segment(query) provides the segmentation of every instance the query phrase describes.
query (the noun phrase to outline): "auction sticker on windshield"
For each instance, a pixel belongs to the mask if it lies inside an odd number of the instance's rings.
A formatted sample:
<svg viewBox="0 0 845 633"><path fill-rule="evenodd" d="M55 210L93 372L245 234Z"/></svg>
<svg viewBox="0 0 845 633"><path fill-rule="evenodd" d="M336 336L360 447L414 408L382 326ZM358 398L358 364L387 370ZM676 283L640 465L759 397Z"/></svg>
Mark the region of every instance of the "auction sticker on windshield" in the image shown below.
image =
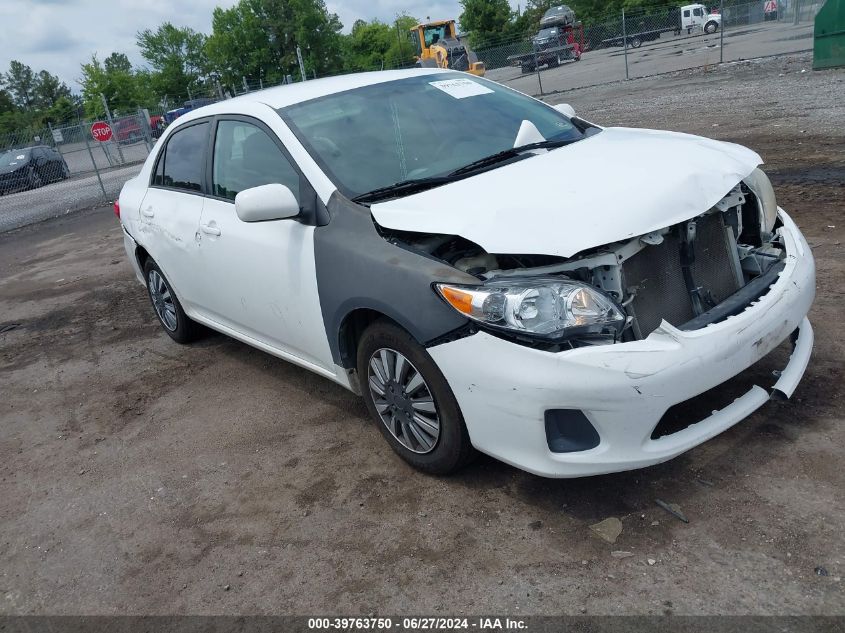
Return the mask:
<svg viewBox="0 0 845 633"><path fill-rule="evenodd" d="M486 87L471 80L463 78L445 80L429 82L432 86L458 99L484 94L493 93L493 90Z"/></svg>

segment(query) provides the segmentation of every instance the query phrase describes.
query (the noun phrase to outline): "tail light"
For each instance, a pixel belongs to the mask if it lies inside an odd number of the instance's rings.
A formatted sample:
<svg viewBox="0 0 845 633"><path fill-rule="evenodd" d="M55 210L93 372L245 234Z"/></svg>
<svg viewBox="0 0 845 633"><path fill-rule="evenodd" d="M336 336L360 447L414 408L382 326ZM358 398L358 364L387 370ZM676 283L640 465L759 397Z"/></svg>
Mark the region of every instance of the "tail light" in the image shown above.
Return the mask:
<svg viewBox="0 0 845 633"><path fill-rule="evenodd" d="M119 220L120 218L120 208L119 201L115 200L113 204L113 210L115 215Z"/></svg>

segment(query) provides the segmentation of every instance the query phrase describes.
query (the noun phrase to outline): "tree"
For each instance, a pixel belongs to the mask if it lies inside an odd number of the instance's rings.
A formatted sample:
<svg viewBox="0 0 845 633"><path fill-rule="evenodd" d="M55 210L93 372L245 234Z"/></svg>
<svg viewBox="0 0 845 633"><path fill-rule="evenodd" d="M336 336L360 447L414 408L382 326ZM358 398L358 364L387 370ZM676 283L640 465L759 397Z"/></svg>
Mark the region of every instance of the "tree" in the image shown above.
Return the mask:
<svg viewBox="0 0 845 633"><path fill-rule="evenodd" d="M311 76L315 72L319 75L335 72L343 69L343 37L340 33L342 25L335 14L329 13L323 0L241 0L230 9L216 9L213 15L212 32L206 46L210 72L220 75L222 81L231 87L239 86L243 77L254 82L260 78L275 83L286 75L300 77L296 48L300 48L307 74Z"/></svg>
<svg viewBox="0 0 845 633"><path fill-rule="evenodd" d="M34 80L33 93L33 97L32 101L35 108L39 110L46 110L52 108L60 98L69 98L71 95L71 91L57 76L52 74L45 70L41 70Z"/></svg>
<svg viewBox="0 0 845 633"><path fill-rule="evenodd" d="M354 24L351 32L346 38L344 44L344 65L346 70L373 70L385 68L397 68L412 65L415 52L409 37L409 29L417 23L415 18L408 16L399 16L391 26L376 20L369 22L358 20Z"/></svg>
<svg viewBox="0 0 845 633"><path fill-rule="evenodd" d="M277 54L271 47L269 34L262 26L259 15L254 9L254 3L243 0L229 9L215 8L212 17L212 32L206 42L205 50L209 65L222 83L231 88L240 86L243 78L266 79L274 83L280 81L284 73Z"/></svg>
<svg viewBox="0 0 845 633"><path fill-rule="evenodd" d="M105 59L103 63L105 71L111 73L132 73L132 65L127 55L123 53L113 52Z"/></svg>
<svg viewBox="0 0 845 633"><path fill-rule="evenodd" d="M8 90L17 106L27 110L32 110L35 84L35 77L31 68L17 60L12 60L8 72L5 76L5 80Z"/></svg>
<svg viewBox="0 0 845 633"><path fill-rule="evenodd" d="M187 97L192 89L196 90L206 77L208 64L205 54L206 36L187 27L177 27L166 21L154 31L146 29L137 33L137 42L142 55L154 71L151 76L154 90L159 94L179 98Z"/></svg>
<svg viewBox="0 0 845 633"><path fill-rule="evenodd" d="M156 102L149 77L149 72L143 70L135 71L124 54L112 53L102 64L94 53L88 63L82 65L82 77L80 81L82 88L82 100L86 114L91 117L102 117L105 113L101 95L105 96L112 113L131 111L140 106L145 107L151 106Z"/></svg>
<svg viewBox="0 0 845 633"><path fill-rule="evenodd" d="M512 12L508 0L461 0L463 11L459 18L461 29L469 32L472 47L480 48L508 33L512 17Z"/></svg>

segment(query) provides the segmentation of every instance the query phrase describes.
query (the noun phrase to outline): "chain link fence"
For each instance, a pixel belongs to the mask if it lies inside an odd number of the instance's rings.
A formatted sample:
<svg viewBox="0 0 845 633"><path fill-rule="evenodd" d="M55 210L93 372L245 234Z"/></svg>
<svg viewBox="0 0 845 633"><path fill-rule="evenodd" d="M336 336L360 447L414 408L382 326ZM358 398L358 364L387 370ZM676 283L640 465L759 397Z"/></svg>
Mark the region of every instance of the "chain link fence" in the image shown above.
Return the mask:
<svg viewBox="0 0 845 633"><path fill-rule="evenodd" d="M717 4L703 5L672 6L647 12L623 13L589 25L577 23L546 28L531 36L501 41L478 48L477 53L488 69L487 77L533 96L541 96L589 86L714 65L724 62L810 51L813 44L813 19L825 0L756 0L749 2L722 1Z"/></svg>
<svg viewBox="0 0 845 633"><path fill-rule="evenodd" d="M164 113L140 109L135 113L96 120L81 120L8 134L0 136L0 230L8 230L70 211L110 202L116 198L125 181L134 176L165 127ZM107 140L102 133L97 138L92 131L97 122L108 124L112 134Z"/></svg>

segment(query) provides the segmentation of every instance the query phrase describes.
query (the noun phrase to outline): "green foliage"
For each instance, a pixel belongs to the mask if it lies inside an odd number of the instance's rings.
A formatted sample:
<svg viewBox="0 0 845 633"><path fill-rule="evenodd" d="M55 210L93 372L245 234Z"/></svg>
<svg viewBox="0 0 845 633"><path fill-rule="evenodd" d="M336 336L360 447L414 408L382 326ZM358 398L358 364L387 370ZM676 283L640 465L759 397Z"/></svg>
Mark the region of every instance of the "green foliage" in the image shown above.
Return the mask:
<svg viewBox="0 0 845 633"><path fill-rule="evenodd" d="M86 116L93 118L102 118L106 114L101 95L105 96L112 114L134 111L138 106L147 107L154 105L156 101L149 72L144 70L135 71L124 53L112 53L102 64L95 54L88 63L81 65L82 77L80 81L82 88L82 101Z"/></svg>
<svg viewBox="0 0 845 633"><path fill-rule="evenodd" d="M8 72L0 74L0 133L4 134L42 129L49 122L61 121L76 115L77 104L71 94L69 88L54 75L45 70L36 73L28 66L14 59L10 64Z"/></svg>
<svg viewBox="0 0 845 633"><path fill-rule="evenodd" d="M137 43L142 55L152 68L151 81L154 91L159 95L178 100L187 98L191 90L197 91L202 85L207 77L207 60L205 54L206 36L187 27L177 27L166 21L155 30L146 29L137 33Z"/></svg>
<svg viewBox="0 0 845 633"><path fill-rule="evenodd" d="M70 89L56 76L45 70L41 70L35 77L34 81L32 105L36 110L47 110L51 108L61 99L69 99L71 95Z"/></svg>
<svg viewBox="0 0 845 633"><path fill-rule="evenodd" d="M5 76L5 81L8 91L17 107L28 110L32 108L33 104L35 84L35 76L31 68L17 60L12 60L8 71Z"/></svg>
<svg viewBox="0 0 845 633"><path fill-rule="evenodd" d="M208 66L224 85L236 89L244 79L254 82L260 79L269 83L277 83L289 74L299 80L300 74L295 48L300 47L308 76L316 72L319 76L335 72L343 68L343 46L342 25L336 15L328 11L323 0L241 0L229 9L216 8L213 13L212 30L205 47Z"/></svg>
<svg viewBox="0 0 845 633"><path fill-rule="evenodd" d="M471 45L476 48L481 48L496 40L501 39L502 35L510 32L513 16L508 0L461 0L463 11L459 18L461 30L469 32Z"/></svg>
<svg viewBox="0 0 845 633"><path fill-rule="evenodd" d="M417 19L404 15L397 18L393 24L386 24L376 20L369 22L362 20L356 21L350 34L344 40L344 69L350 71L363 71L398 68L411 66L414 61L414 49L410 37L410 29L417 24Z"/></svg>

